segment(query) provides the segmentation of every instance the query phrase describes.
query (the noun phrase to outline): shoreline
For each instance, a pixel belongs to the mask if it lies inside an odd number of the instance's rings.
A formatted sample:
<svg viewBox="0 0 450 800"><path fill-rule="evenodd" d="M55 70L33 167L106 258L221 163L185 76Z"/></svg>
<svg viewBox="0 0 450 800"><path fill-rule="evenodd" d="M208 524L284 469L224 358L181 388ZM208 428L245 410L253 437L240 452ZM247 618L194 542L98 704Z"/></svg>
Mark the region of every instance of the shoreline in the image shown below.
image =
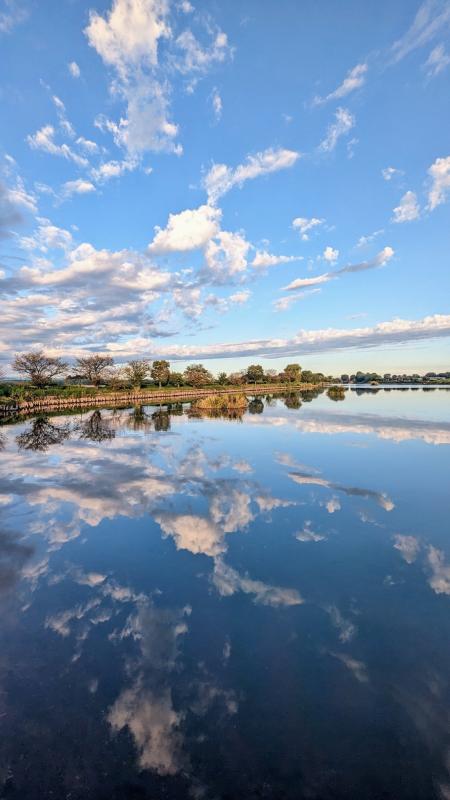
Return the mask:
<svg viewBox="0 0 450 800"><path fill-rule="evenodd" d="M267 394L297 391L314 391L325 388L329 384L312 384L303 383L290 385L282 384L260 384L208 389L193 389L149 390L132 390L125 392L112 392L95 395L60 397L56 395L49 395L28 400L13 400L9 402L0 404L0 416L8 416L16 414L25 414L74 408L105 406L142 405L152 401L156 403L181 402L196 399L200 397L221 394Z"/></svg>

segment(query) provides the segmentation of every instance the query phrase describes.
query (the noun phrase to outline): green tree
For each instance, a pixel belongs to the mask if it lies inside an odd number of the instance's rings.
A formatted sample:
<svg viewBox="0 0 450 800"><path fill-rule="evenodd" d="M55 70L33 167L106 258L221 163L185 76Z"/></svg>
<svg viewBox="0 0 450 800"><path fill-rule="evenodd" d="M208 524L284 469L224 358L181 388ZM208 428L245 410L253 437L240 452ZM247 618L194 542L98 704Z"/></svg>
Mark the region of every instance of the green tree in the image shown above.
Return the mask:
<svg viewBox="0 0 450 800"><path fill-rule="evenodd" d="M262 365L250 365L247 369L246 373L246 377L248 381L253 383L262 382L264 378L264 371Z"/></svg>
<svg viewBox="0 0 450 800"><path fill-rule="evenodd" d="M169 375L169 381L170 385L177 387L181 387L184 383L183 374L179 372L173 372L171 371Z"/></svg>
<svg viewBox="0 0 450 800"><path fill-rule="evenodd" d="M194 364L186 368L183 375L185 383L193 386L197 388L213 382L212 374L201 364Z"/></svg>
<svg viewBox="0 0 450 800"><path fill-rule="evenodd" d="M91 355L83 357L77 359L76 365L77 375L97 387L101 384L107 382L110 375L110 371L114 364L113 357L100 354L91 354Z"/></svg>
<svg viewBox="0 0 450 800"><path fill-rule="evenodd" d="M220 372L218 376L217 381L219 384L223 386L227 384L228 382L228 377L226 373L224 372Z"/></svg>
<svg viewBox="0 0 450 800"><path fill-rule="evenodd" d="M67 368L67 364L59 358L46 356L42 351L36 351L16 355L12 364L13 369L20 374L26 375L30 380L32 385L38 388L42 388L51 383L53 378L65 372Z"/></svg>
<svg viewBox="0 0 450 800"><path fill-rule="evenodd" d="M145 380L148 376L150 371L150 365L147 359L140 360L132 360L124 367L124 374L127 380L133 387L140 388Z"/></svg>
<svg viewBox="0 0 450 800"><path fill-rule="evenodd" d="M152 363L151 374L152 380L159 385L159 388L161 388L162 384L166 384L169 379L170 369L170 365L168 361L164 360L157 360Z"/></svg>
<svg viewBox="0 0 450 800"><path fill-rule="evenodd" d="M286 366L284 370L284 374L287 381L292 382L300 382L302 374L301 368L298 363L294 363Z"/></svg>

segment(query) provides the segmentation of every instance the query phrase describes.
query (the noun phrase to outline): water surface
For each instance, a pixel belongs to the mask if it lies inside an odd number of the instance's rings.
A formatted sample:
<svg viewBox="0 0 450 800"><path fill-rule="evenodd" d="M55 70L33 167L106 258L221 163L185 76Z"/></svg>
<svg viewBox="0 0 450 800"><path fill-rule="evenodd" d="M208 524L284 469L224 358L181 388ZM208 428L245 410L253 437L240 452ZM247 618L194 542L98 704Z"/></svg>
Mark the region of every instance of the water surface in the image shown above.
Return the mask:
<svg viewBox="0 0 450 800"><path fill-rule="evenodd" d="M209 800L385 798L426 800L450 798L450 545L449 541L450 393L446 391L348 391L343 402L333 402L325 394L255 399L242 419L197 418L184 406L93 411L65 416L39 417L0 427L0 797L16 800L142 800L198 798Z"/></svg>

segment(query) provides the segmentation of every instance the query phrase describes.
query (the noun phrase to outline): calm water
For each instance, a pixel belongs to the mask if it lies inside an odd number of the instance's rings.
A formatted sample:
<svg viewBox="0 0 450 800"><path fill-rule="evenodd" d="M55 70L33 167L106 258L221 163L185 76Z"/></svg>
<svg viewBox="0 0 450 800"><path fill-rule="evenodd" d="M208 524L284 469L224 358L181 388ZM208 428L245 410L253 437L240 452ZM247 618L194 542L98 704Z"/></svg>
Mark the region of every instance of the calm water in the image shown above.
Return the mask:
<svg viewBox="0 0 450 800"><path fill-rule="evenodd" d="M105 411L30 420L0 427L0 797L15 800L150 800L188 798L211 800L273 800L450 799L450 391L410 391L348 392L344 402L332 402L327 396L254 401L242 420L195 418L185 408Z"/></svg>

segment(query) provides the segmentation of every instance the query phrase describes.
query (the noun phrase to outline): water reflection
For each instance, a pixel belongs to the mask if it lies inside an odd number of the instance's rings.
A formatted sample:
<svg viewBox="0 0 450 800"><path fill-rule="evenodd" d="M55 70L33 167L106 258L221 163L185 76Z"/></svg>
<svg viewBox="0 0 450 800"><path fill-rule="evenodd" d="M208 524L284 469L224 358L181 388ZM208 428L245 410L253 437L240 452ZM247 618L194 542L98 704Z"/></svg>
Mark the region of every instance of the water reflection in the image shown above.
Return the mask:
<svg viewBox="0 0 450 800"><path fill-rule="evenodd" d="M442 798L450 785L448 758L450 553L446 533L450 424L438 397L415 393L409 417L403 417L404 395L380 395L390 401L376 413L381 396L348 394L344 403L332 405L327 397L253 398L239 425L227 419L195 417L182 405L94 411L71 417L44 417L1 428L4 445L0 462L0 598L0 796L23 800L58 797L118 800L155 797L335 799L355 797ZM364 440L365 448L355 448L355 439Z"/></svg>

